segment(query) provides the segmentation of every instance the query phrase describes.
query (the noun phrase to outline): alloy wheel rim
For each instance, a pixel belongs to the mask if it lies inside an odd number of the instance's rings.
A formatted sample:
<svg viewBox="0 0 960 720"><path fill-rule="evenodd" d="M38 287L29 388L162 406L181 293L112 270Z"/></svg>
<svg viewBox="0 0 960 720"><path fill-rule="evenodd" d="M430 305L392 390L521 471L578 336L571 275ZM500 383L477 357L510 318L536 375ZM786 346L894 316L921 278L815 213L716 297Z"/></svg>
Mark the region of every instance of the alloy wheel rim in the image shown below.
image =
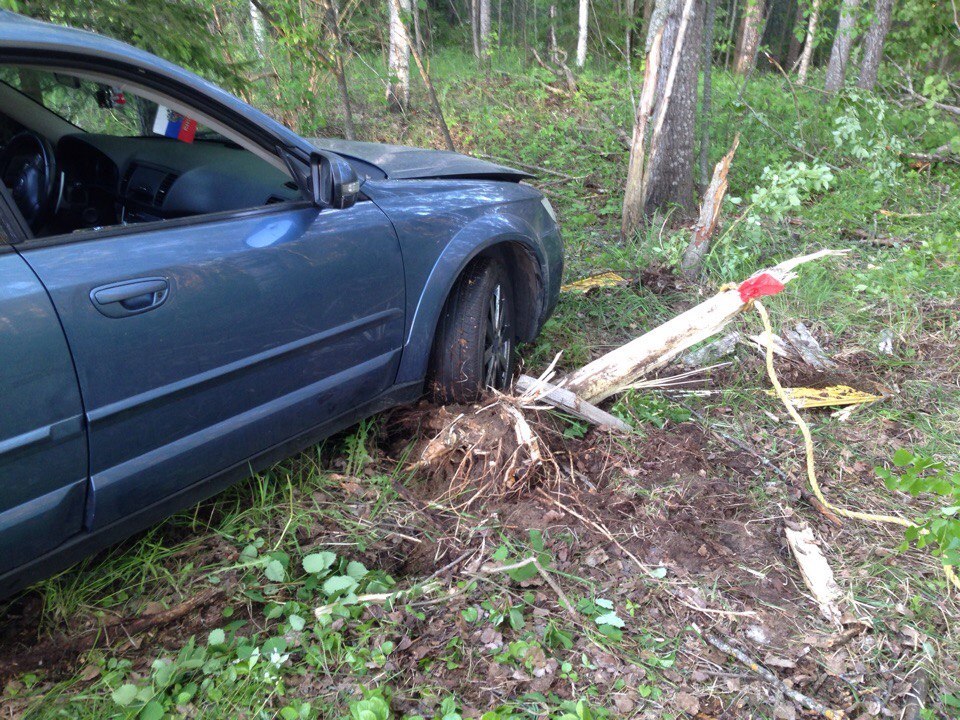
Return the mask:
<svg viewBox="0 0 960 720"><path fill-rule="evenodd" d="M493 291L488 302L483 360L485 386L500 388L506 386L511 346L511 342L508 336L506 321L506 304L501 285L497 284Z"/></svg>

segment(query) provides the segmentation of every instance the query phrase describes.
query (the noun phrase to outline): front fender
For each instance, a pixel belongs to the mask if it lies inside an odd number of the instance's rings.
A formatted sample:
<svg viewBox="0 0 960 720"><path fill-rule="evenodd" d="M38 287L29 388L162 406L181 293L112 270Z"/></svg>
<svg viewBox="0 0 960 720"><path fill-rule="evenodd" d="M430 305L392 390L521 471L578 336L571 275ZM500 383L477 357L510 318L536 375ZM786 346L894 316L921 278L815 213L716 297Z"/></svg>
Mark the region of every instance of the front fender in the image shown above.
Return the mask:
<svg viewBox="0 0 960 720"><path fill-rule="evenodd" d="M522 247L536 260L541 280L537 289L540 307L546 302L545 288L550 287L549 266L542 247L536 239L536 232L530 223L518 214L513 214L502 208L497 213L478 217L460 230L444 248L431 269L413 309L397 378L398 383L411 382L425 377L435 332L442 309L455 283L463 271L475 257L495 246L505 244Z"/></svg>

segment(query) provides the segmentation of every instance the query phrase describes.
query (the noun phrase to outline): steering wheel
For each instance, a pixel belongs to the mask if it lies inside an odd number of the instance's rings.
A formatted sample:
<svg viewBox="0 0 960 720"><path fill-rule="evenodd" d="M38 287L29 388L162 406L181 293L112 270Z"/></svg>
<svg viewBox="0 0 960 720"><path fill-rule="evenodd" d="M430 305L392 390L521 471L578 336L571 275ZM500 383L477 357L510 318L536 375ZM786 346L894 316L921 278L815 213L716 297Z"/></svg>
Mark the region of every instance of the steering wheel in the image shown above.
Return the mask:
<svg viewBox="0 0 960 720"><path fill-rule="evenodd" d="M58 173L53 146L45 138L31 131L24 131L15 135L0 152L0 181L8 187L18 208L32 231L37 232L48 221L55 206Z"/></svg>

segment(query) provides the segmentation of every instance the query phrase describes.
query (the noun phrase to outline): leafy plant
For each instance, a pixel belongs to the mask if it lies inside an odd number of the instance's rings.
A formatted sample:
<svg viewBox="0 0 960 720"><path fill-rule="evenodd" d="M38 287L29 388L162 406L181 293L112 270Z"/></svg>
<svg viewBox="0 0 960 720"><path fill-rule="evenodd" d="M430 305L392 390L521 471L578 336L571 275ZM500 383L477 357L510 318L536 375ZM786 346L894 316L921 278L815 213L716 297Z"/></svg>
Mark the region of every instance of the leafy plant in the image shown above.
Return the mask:
<svg viewBox="0 0 960 720"><path fill-rule="evenodd" d="M625 626L624 620L615 612L613 602L604 598L589 599L584 597L577 604L577 609L594 620L600 632L614 640L622 639L622 630Z"/></svg>
<svg viewBox="0 0 960 720"><path fill-rule="evenodd" d="M928 493L943 499L933 508L916 520L916 526L906 529L904 548L913 542L920 549L931 545L934 554L940 557L945 564L960 565L960 472L950 472L944 463L901 447L893 454L891 461L894 469L879 467L875 469L876 474L883 479L888 489L903 491L913 496Z"/></svg>

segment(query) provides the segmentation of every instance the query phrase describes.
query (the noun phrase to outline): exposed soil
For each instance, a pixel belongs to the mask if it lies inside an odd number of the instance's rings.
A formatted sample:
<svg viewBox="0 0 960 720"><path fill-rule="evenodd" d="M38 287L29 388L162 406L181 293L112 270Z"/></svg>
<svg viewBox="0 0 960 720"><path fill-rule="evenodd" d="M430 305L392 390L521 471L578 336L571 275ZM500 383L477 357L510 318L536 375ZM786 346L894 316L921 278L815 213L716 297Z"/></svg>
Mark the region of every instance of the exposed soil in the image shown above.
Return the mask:
<svg viewBox="0 0 960 720"><path fill-rule="evenodd" d="M481 576L502 531L523 545L532 530L541 530L552 569L580 581L564 584L572 599L602 597L631 610L633 629L645 628L650 638L678 638L676 665L656 671L675 687L674 710L738 714L704 689L728 659L688 632L694 624L724 633L795 686L838 708L852 705L845 676L866 671L846 644L865 630L854 622L841 636L821 622L800 581L782 535L790 510L769 517L771 493L789 503L795 491L775 482L751 453L730 449L693 422L646 429L644 438L623 439L591 431L581 438L564 436L565 424L550 414L524 411L537 440L543 462L532 462L529 447L518 440L515 422L501 401L484 405L437 408L425 403L386 415L376 451L384 468L394 468L401 457L416 471L406 484L393 483L398 494L395 530L359 552L359 559L402 580L436 577L449 586ZM511 642L511 629L466 623L460 613L478 599L456 594L417 613L371 605L366 613L391 620L402 632L385 670L402 674L402 687L443 686L464 700L468 714L529 692L550 692L570 698L570 685L559 678L556 660L537 650L517 671L495 658ZM82 671L91 648L109 648L110 654L127 657L144 672L163 646L175 650L188 635L204 633L222 623L223 608L239 599L217 591L174 601L171 609L123 619L85 616L56 636L38 641L42 610L37 596L27 595L6 612L0 625L0 677L4 678L38 669L52 680ZM648 682L646 670L588 643L576 642L575 653L589 657L594 669L583 674L605 688L618 678L626 682L612 700L624 715L642 703L637 688ZM545 634L550 615L561 611L555 591L538 576L517 585L501 575L496 582L533 594L535 610L528 621ZM356 686L354 678L332 675L305 675L289 693L306 698ZM344 504L365 518L372 490L359 478L340 477ZM772 703L770 687L749 674L725 678L724 689ZM340 531L333 522L324 522L298 538L303 548L323 545ZM393 698L397 711L427 712L416 694ZM203 553L237 552L222 540L212 541ZM450 656L450 647L463 647L464 663L435 661ZM256 601L242 600L241 612L254 618ZM811 654L811 647L830 654L832 666L824 673L822 654ZM850 383L843 373L819 381ZM651 581L650 571L667 572L663 580Z"/></svg>

